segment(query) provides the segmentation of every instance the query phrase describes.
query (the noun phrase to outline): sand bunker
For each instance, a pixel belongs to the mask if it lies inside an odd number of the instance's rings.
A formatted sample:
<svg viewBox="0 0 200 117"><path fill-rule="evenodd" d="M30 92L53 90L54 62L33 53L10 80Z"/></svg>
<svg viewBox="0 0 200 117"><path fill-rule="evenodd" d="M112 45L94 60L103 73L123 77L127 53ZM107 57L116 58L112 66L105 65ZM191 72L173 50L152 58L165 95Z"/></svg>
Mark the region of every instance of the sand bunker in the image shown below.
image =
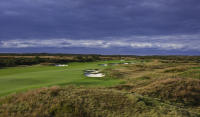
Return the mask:
<svg viewBox="0 0 200 117"><path fill-rule="evenodd" d="M130 64L128 63L122 63L125 64Z"/></svg>
<svg viewBox="0 0 200 117"><path fill-rule="evenodd" d="M89 69L91 70L86 70L84 71L84 75L87 77L104 77L105 75L98 70L96 69Z"/></svg>
<svg viewBox="0 0 200 117"><path fill-rule="evenodd" d="M67 66L69 65L61 64L57 64L54 66L63 67Z"/></svg>

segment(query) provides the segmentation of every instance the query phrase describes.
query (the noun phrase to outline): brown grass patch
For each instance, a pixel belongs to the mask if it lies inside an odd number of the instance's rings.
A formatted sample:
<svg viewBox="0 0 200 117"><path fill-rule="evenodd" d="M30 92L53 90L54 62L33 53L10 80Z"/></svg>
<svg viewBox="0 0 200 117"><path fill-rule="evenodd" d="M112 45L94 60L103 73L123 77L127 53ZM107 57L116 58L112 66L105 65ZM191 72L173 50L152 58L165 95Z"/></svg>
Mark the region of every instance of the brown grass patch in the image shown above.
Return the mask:
<svg viewBox="0 0 200 117"><path fill-rule="evenodd" d="M200 105L200 100L199 102L200 96L200 80L194 79L187 79L175 78L177 79L171 78L167 78L169 79L159 80L154 82L148 85L141 88L140 88L133 90L141 94L150 96L155 97L161 98L161 99L173 101L177 102L181 102L187 105L190 105L195 106Z"/></svg>
<svg viewBox="0 0 200 117"><path fill-rule="evenodd" d="M177 109L177 108L166 105L160 104L156 101L149 99L144 98L140 96L133 95L113 90L92 88L92 89L81 87L82 88L68 87L64 88L56 87L50 88L44 88L33 91L30 91L26 93L14 95L5 98L0 100L0 117L123 117L146 116L164 116L164 115L169 117L174 116L180 117L185 116L191 116L195 115L194 117L199 115L189 113L188 111L182 110Z"/></svg>

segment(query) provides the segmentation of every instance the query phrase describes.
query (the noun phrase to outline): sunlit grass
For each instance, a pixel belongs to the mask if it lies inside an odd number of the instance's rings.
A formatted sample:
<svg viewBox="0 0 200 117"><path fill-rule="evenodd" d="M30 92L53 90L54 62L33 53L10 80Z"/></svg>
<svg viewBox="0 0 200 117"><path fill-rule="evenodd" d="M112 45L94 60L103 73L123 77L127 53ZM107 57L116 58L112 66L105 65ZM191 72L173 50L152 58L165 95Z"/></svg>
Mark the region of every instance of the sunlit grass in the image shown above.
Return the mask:
<svg viewBox="0 0 200 117"><path fill-rule="evenodd" d="M117 60L112 60L114 61L103 61L95 62L79 63L77 62L73 63L69 63L69 67L65 67L47 66L37 65L25 67L16 67L10 68L0 69L0 96L6 95L12 93L19 92L24 90L28 90L34 88L51 86L56 85L62 85L60 86L67 85L74 85L81 86L79 85L90 86L111 86L119 84L124 81L117 79L111 79L110 77L100 78L88 78L83 75L83 70L88 69L104 69L112 66L104 67L105 66L100 66L97 64L110 63L118 63L121 61Z"/></svg>

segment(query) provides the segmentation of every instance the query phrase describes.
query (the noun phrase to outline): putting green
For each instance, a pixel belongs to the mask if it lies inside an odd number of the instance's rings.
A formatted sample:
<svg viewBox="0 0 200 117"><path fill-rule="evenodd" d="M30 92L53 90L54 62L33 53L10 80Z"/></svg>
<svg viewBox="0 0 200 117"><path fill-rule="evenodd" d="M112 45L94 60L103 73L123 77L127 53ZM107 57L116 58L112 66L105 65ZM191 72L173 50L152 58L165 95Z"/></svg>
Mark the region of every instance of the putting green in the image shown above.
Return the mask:
<svg viewBox="0 0 200 117"><path fill-rule="evenodd" d="M103 64L108 63L119 62L121 61L102 61L100 62L77 63L70 63L68 67L47 66L43 66L39 65L24 67L16 67L10 68L0 69L0 96L3 96L9 94L28 90L34 88L44 87L56 85L61 85L61 86L65 85L69 85L71 84L81 86L79 85L90 86L109 86L116 85L123 82L122 80L113 79L109 78L86 78L83 74L83 70L88 69L96 69L94 68L100 69L104 69L111 66L104 67L106 66L100 66L97 64Z"/></svg>

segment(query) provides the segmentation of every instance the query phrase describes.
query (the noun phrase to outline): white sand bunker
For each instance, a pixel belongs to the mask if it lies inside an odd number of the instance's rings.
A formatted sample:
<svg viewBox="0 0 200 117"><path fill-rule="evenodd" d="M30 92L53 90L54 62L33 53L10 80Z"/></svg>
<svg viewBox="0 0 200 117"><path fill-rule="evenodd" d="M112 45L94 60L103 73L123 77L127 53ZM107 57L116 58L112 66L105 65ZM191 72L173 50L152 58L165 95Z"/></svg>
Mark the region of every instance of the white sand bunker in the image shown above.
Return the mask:
<svg viewBox="0 0 200 117"><path fill-rule="evenodd" d="M130 63L124 63L122 64L126 64L126 65Z"/></svg>
<svg viewBox="0 0 200 117"><path fill-rule="evenodd" d="M57 64L54 66L63 67L67 66L69 65L63 64Z"/></svg>
<svg viewBox="0 0 200 117"><path fill-rule="evenodd" d="M91 70L86 70L84 71L84 75L87 77L102 77L106 76L97 69L89 69Z"/></svg>
<svg viewBox="0 0 200 117"><path fill-rule="evenodd" d="M85 73L85 76L90 77L103 77L106 76L102 73Z"/></svg>

